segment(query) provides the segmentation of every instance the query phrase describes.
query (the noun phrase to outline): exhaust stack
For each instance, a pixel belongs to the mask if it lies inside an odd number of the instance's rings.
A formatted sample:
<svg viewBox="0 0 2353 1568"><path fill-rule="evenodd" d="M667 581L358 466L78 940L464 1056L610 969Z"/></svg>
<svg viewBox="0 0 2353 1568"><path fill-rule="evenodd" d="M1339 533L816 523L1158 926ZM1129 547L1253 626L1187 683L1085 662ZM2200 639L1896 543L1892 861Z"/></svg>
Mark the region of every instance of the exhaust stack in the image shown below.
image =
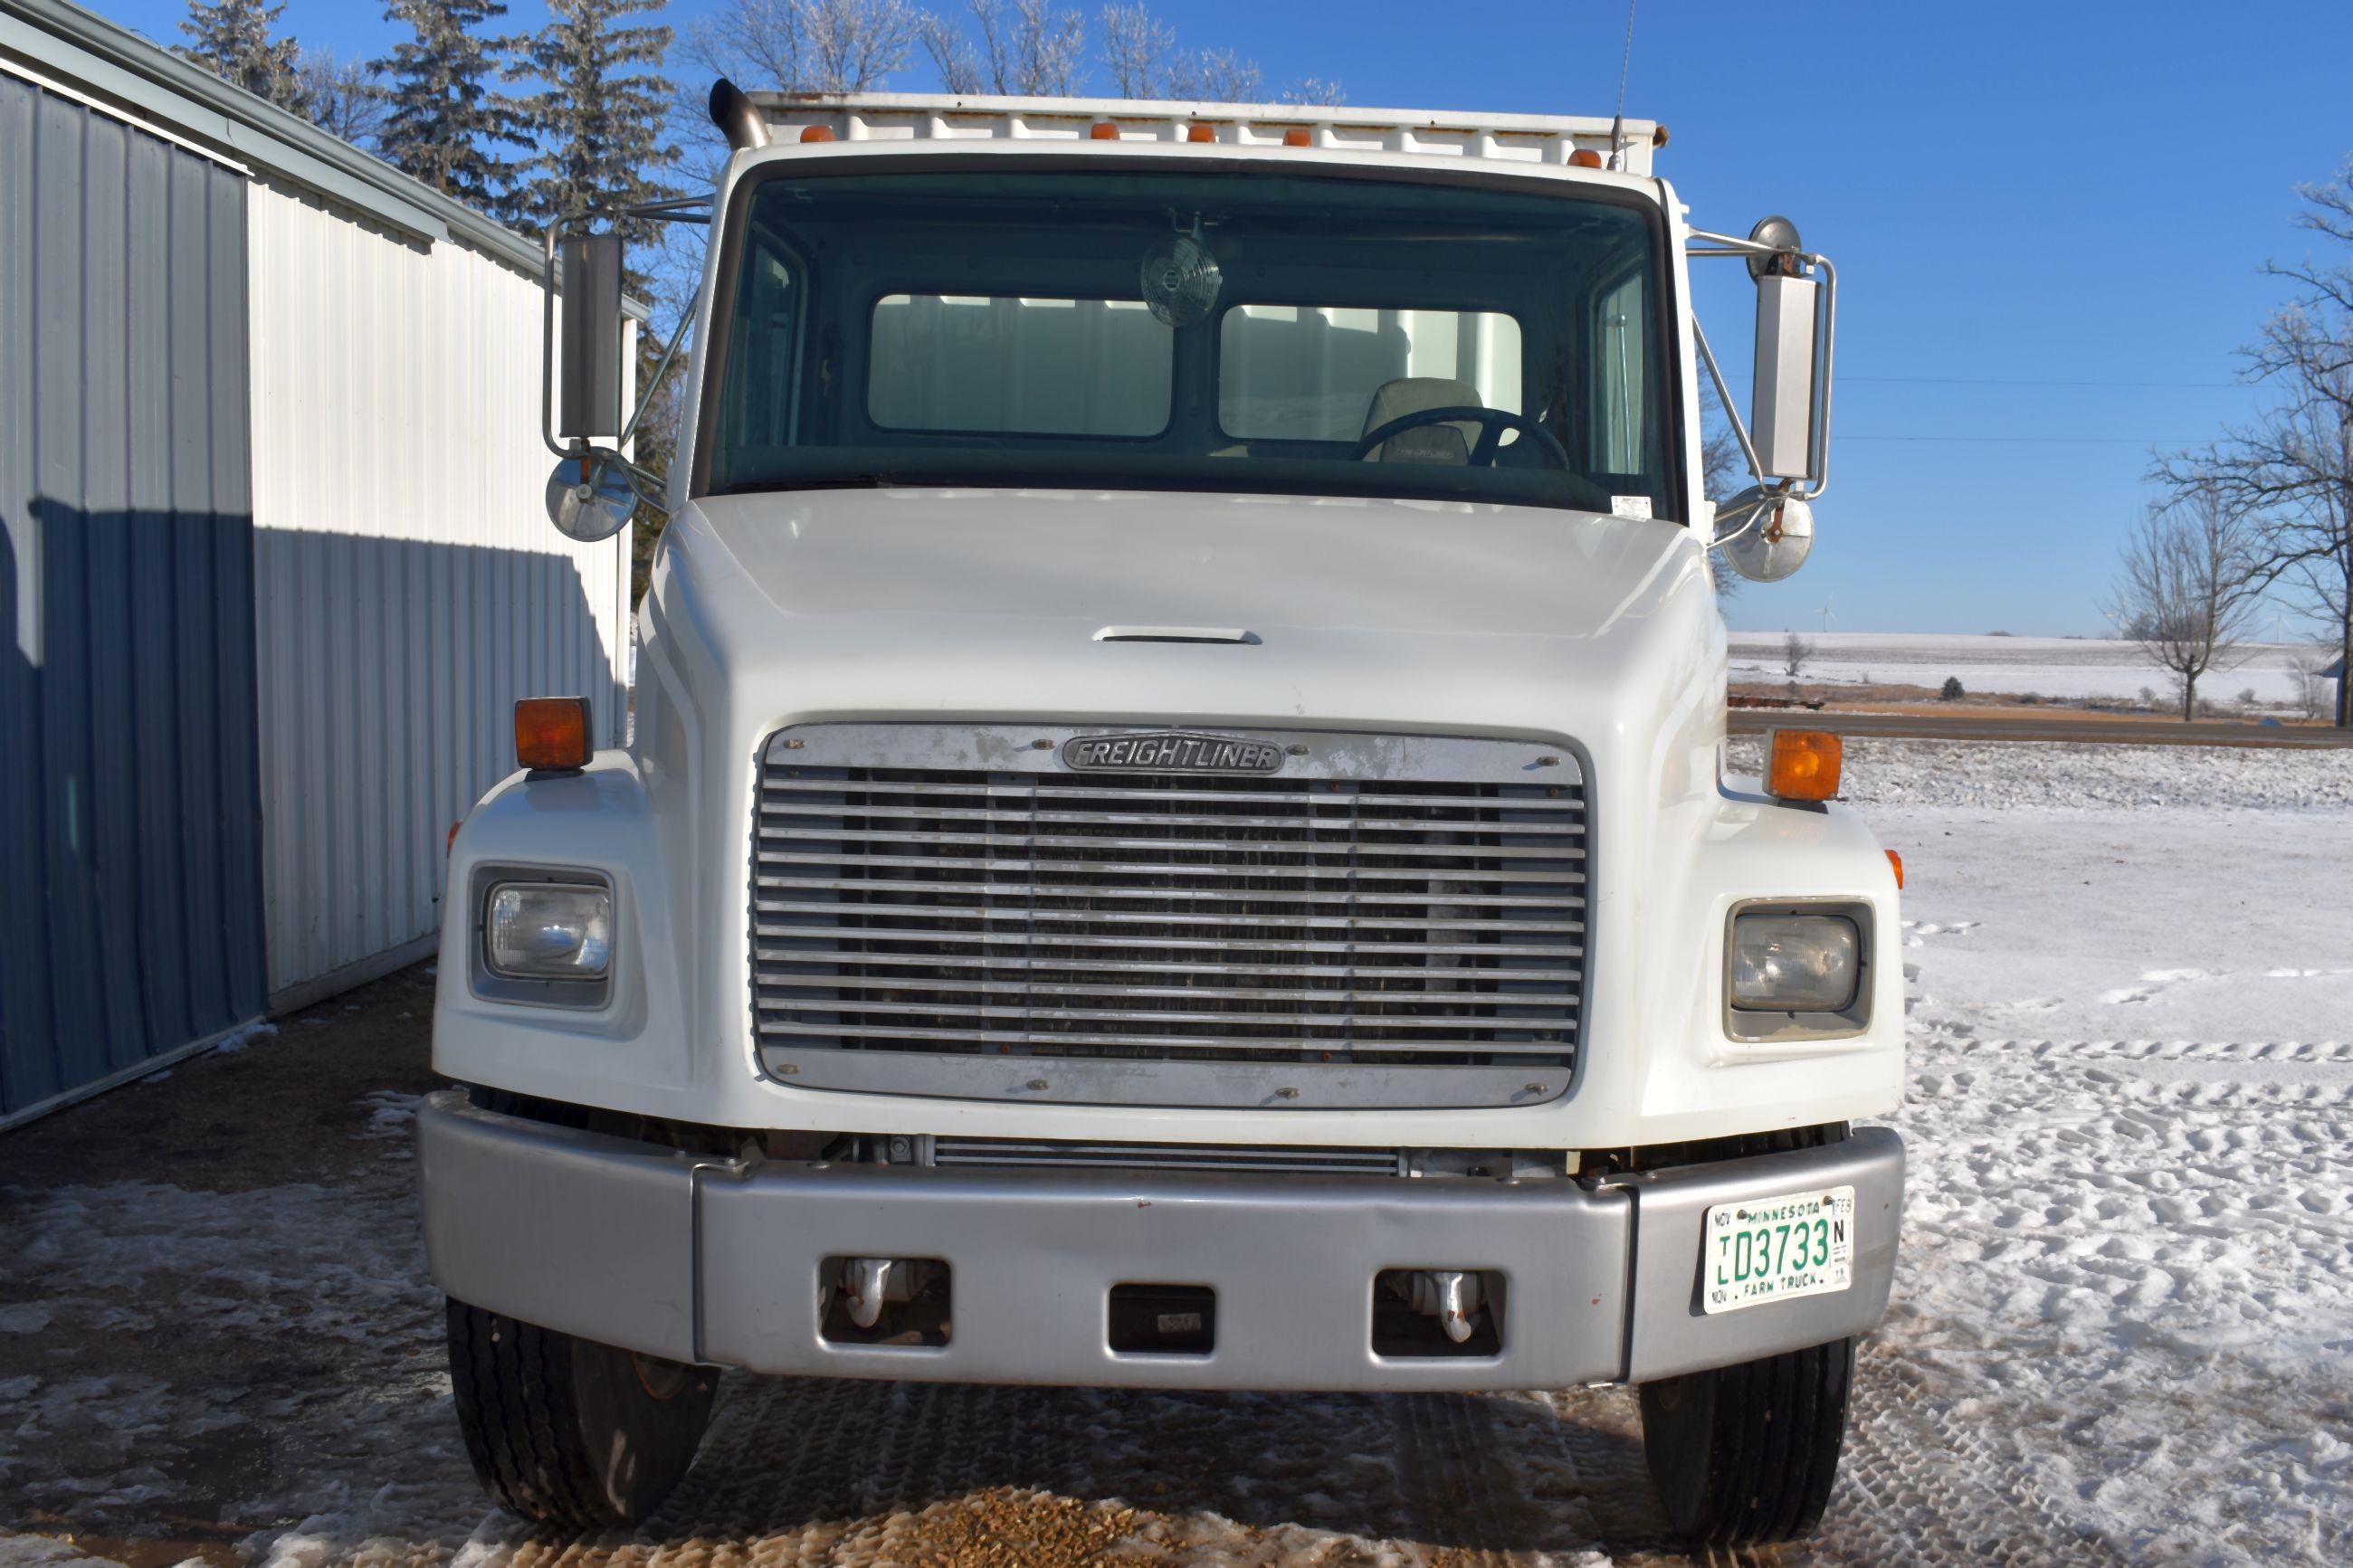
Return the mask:
<svg viewBox="0 0 2353 1568"><path fill-rule="evenodd" d="M764 148L769 144L770 137L764 119L744 93L727 79L722 78L714 82L708 100L708 113L712 122L724 133L733 151Z"/></svg>

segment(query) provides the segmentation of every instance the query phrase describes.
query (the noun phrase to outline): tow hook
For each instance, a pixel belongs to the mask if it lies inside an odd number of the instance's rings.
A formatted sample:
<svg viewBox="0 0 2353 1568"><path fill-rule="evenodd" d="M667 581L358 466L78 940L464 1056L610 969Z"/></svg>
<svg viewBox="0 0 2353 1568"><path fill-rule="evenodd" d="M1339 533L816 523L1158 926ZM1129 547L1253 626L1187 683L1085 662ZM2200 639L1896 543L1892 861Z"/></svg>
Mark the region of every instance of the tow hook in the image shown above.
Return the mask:
<svg viewBox="0 0 2353 1568"><path fill-rule="evenodd" d="M879 1320L888 1293L896 1258L856 1258L846 1260L843 1270L846 1304L852 1321L860 1329L871 1329Z"/></svg>
<svg viewBox="0 0 2353 1568"><path fill-rule="evenodd" d="M1448 1338L1458 1344L1469 1341L1473 1331L1473 1317L1483 1306L1483 1289L1479 1273L1461 1270L1416 1270L1409 1277L1409 1302L1417 1313L1436 1319Z"/></svg>

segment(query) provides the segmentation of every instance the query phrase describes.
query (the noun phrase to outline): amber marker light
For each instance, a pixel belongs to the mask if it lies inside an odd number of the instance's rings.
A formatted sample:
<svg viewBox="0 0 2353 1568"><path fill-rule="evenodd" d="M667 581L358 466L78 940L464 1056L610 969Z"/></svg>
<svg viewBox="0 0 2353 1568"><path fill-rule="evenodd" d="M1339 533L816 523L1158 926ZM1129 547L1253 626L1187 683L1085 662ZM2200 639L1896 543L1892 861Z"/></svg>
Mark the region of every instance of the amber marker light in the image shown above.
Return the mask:
<svg viewBox="0 0 2353 1568"><path fill-rule="evenodd" d="M1833 798L1839 792L1842 758L1841 742L1835 733L1778 729L1770 733L1767 787L1769 794L1784 801L1821 802Z"/></svg>
<svg viewBox="0 0 2353 1568"><path fill-rule="evenodd" d="M1590 150L1580 149L1572 153L1569 159L1571 165L1581 168L1597 169L1603 167L1603 161L1599 154Z"/></svg>
<svg viewBox="0 0 2353 1568"><path fill-rule="evenodd" d="M588 700L584 697L522 699L514 704L515 753L520 765L534 771L576 771L585 768L591 756Z"/></svg>
<svg viewBox="0 0 2353 1568"><path fill-rule="evenodd" d="M1217 142L1217 135L1213 127L1204 123L1195 123L1189 128L1187 138L1189 143L1206 143Z"/></svg>
<svg viewBox="0 0 2353 1568"><path fill-rule="evenodd" d="M1294 127L1285 131L1282 144L1287 147L1306 147L1312 144L1312 134L1305 127Z"/></svg>
<svg viewBox="0 0 2353 1568"><path fill-rule="evenodd" d="M1892 849L1884 851L1893 869L1896 887L1900 892L1905 887L1905 871L1903 859L1899 853Z"/></svg>
<svg viewBox="0 0 2353 1568"><path fill-rule="evenodd" d="M1114 121L1104 121L1096 122L1092 127L1089 133L1091 140L1101 141L1120 141L1121 133L1118 126Z"/></svg>
<svg viewBox="0 0 2353 1568"><path fill-rule="evenodd" d="M799 141L804 143L815 143L830 142L836 140L835 132L830 127L823 125L810 125L803 129L799 136Z"/></svg>

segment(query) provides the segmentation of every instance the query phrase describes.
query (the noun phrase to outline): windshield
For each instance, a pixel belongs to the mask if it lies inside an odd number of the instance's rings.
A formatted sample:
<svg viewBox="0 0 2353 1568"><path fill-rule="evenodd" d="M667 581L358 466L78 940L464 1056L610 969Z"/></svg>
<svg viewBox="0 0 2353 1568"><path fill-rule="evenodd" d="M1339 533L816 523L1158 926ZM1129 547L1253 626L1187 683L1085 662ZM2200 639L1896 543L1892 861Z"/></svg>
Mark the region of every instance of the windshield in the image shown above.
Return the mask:
<svg viewBox="0 0 2353 1568"><path fill-rule="evenodd" d="M723 272L696 477L697 494L857 484L1024 486L1404 497L1544 505L1677 518L1657 213L1638 200L1380 178L1064 169L999 173L968 166L912 173L815 174L782 168L748 190Z"/></svg>

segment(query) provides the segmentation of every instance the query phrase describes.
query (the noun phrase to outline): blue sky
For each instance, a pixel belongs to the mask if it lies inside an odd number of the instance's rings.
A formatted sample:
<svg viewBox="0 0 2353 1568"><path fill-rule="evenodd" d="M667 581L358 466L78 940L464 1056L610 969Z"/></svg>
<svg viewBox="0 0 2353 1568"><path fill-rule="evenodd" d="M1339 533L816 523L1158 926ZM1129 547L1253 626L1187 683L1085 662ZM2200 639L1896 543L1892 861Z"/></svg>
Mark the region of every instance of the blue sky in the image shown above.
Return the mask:
<svg viewBox="0 0 2353 1568"><path fill-rule="evenodd" d="M1786 212L1839 265L1842 287L1832 479L1810 567L1788 584L1749 589L1726 613L1738 628L1813 625L1830 599L1841 629L2095 634L2121 532L2147 503L2148 447L2198 442L2256 408L2258 395L2233 384L2235 350L2284 296L2260 264L2305 254L2294 187L2327 178L2353 151L2353 5L2243 0L2237 4L1730 4L1640 0L1626 110L1672 128L1659 164L1703 226L1742 232L1766 212ZM1615 101L1625 12L1614 0L1434 6L1422 0L1356 0L1345 6L1247 0L1163 0L1156 8L1188 45L1229 45L1261 63L1270 84L1308 75L1339 79L1355 104L1608 114ZM288 0L286 29L348 54L379 53L394 35L369 0ZM1701 264L1694 292L1718 350L1745 367L1748 289L1736 263ZM96 0L102 13L168 42L185 6L173 0ZM718 7L708 0L676 0L669 11L681 27ZM937 85L920 62L891 83L913 91ZM533 26L542 5L516 0L509 23Z"/></svg>

